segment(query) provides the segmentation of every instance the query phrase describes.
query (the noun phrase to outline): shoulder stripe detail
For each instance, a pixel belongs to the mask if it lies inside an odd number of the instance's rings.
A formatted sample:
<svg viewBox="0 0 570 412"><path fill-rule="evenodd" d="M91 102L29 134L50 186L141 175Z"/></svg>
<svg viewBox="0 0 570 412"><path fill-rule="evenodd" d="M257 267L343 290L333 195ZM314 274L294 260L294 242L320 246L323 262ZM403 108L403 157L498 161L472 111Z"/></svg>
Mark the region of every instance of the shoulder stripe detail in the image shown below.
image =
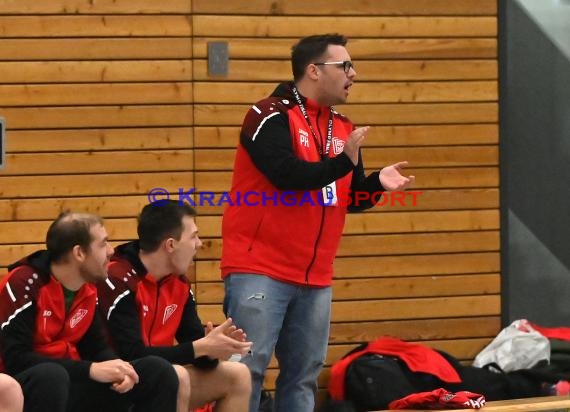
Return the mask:
<svg viewBox="0 0 570 412"><path fill-rule="evenodd" d="M21 312L28 308L28 307L32 305L32 302L30 301L26 303L26 304L19 308L10 316L8 318L0 327L0 329L4 329L5 327L9 325L10 321L14 318Z"/></svg>
<svg viewBox="0 0 570 412"><path fill-rule="evenodd" d="M258 113L259 114L261 114L261 110L256 106L254 105L253 104L252 109Z"/></svg>
<svg viewBox="0 0 570 412"><path fill-rule="evenodd" d="M257 135L264 124L267 120L276 115L279 115L279 112L275 112L265 117L261 122L257 128L252 138L252 141L255 141Z"/></svg>
<svg viewBox="0 0 570 412"><path fill-rule="evenodd" d="M16 302L16 298L11 288L9 283L6 283L6 289L10 297L13 302Z"/></svg>
<svg viewBox="0 0 570 412"><path fill-rule="evenodd" d="M127 296L130 292L131 291L127 290L126 291L119 295L113 302L108 311L106 319L109 320L112 312L115 308L116 306L123 297Z"/></svg>
<svg viewBox="0 0 570 412"><path fill-rule="evenodd" d="M105 281L105 282L109 287L111 290L115 290L115 286L109 279L108 277Z"/></svg>

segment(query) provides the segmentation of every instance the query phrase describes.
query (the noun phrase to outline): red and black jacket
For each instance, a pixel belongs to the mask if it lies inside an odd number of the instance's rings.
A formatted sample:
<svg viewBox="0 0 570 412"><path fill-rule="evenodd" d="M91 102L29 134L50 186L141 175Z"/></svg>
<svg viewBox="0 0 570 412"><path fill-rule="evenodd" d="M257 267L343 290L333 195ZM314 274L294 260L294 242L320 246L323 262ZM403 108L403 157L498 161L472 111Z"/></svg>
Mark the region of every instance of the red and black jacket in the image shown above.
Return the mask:
<svg viewBox="0 0 570 412"><path fill-rule="evenodd" d="M267 275L278 280L296 284L315 286L329 286L332 280L333 264L342 233L347 210L363 210L373 205L371 201L353 201L354 193L364 191L371 194L383 190L376 172L365 178L362 160L355 167L343 151L344 144L354 127L348 119L333 110L333 129L330 150L327 156L320 155L326 146L330 108L320 106L312 100L301 97L317 137L313 136L292 92L293 83L283 83L267 98L255 104L248 112L243 123L235 160L230 202L224 213L222 228L223 243L221 267L223 278L231 273L254 273ZM324 206L320 189L335 181L339 202L337 206ZM252 194L248 200L243 197L248 193Z"/></svg>
<svg viewBox="0 0 570 412"><path fill-rule="evenodd" d="M218 361L203 357L195 358L192 342L205 336L204 328L197 314L195 302L188 279L184 276L171 274L157 282L140 261L138 242L134 241L117 247L108 267L108 280L98 284L99 304L102 316L107 321L108 331L113 342L120 355L127 360L134 359L149 355L157 355L177 364L194 364L199 367L211 367L216 365Z"/></svg>
<svg viewBox="0 0 570 412"><path fill-rule="evenodd" d="M12 375L43 362L57 362L66 368L72 378L88 378L91 363L118 358L107 346L102 331L102 327L97 311L97 288L91 284L85 284L77 291L68 311L66 311L63 287L50 273L50 260L48 251L39 251L9 267L10 271L1 284L0 297L1 350L3 369Z"/></svg>

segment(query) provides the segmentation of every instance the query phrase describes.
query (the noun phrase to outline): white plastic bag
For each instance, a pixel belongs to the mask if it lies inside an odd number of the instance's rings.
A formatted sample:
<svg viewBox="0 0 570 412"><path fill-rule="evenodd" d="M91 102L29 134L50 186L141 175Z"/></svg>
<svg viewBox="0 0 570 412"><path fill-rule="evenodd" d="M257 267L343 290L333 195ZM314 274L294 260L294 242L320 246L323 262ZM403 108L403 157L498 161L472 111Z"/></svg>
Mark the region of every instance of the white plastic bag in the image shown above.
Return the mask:
<svg viewBox="0 0 570 412"><path fill-rule="evenodd" d="M550 361L550 343L548 339L533 328L526 319L520 319L515 321L501 331L492 342L481 351L476 357L472 366L481 367L494 363L498 365L504 372L530 368L542 360Z"/></svg>

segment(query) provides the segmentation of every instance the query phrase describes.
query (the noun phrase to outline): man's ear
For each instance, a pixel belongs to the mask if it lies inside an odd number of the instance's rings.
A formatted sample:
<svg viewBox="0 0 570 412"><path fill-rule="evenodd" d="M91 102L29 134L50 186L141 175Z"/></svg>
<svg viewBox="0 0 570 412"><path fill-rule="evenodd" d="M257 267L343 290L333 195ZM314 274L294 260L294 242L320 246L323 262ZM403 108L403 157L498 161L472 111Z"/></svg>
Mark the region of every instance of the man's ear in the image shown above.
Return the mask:
<svg viewBox="0 0 570 412"><path fill-rule="evenodd" d="M306 69L306 75L312 80L317 80L319 76L319 71L318 67L314 64L309 64Z"/></svg>
<svg viewBox="0 0 570 412"><path fill-rule="evenodd" d="M82 262L85 260L87 254L82 248L80 245L76 245L72 248L71 253L72 257L77 261Z"/></svg>
<svg viewBox="0 0 570 412"><path fill-rule="evenodd" d="M166 252L170 253L175 250L175 245L174 243L175 241L176 240L171 237L168 238L164 240L162 245L165 249Z"/></svg>

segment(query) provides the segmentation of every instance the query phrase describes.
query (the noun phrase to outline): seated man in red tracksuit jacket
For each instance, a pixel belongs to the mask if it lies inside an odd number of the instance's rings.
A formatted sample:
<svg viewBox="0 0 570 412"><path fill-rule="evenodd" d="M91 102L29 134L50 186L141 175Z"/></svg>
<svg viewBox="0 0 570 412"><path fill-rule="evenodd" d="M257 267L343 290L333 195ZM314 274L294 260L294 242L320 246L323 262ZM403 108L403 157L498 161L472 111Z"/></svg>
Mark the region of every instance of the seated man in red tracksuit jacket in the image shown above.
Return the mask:
<svg viewBox="0 0 570 412"><path fill-rule="evenodd" d="M251 391L251 380L248 368L241 363L221 361L235 354L246 355L251 347L251 342L246 342L245 332L234 327L230 318L214 329L209 322L206 334L196 311L196 306L186 273L201 242L197 233L194 209L184 202L169 201L163 204L146 205L139 216L138 229L139 240L119 246L108 267L109 279L98 284L101 312L106 320L111 338L120 354L128 360L146 355L157 355L175 364L185 365L189 375L189 383L179 383L187 386L186 406L183 397L179 398L179 411L196 408L208 402L216 401L216 411L240 412L248 410L249 398Z"/></svg>
<svg viewBox="0 0 570 412"><path fill-rule="evenodd" d="M64 213L53 222L47 232L47 251L39 251L12 265L0 288L1 361L3 369L18 379L29 370L40 368L46 380L55 383L50 391L43 395L50 401L30 409L29 398L24 384L25 411L38 410L54 412L87 411L175 411L178 389L178 379L173 366L158 357L148 357L128 362L122 360L106 345L97 308L97 291L93 283L107 278L106 267L114 250L107 241L107 233L100 218L88 214Z"/></svg>

